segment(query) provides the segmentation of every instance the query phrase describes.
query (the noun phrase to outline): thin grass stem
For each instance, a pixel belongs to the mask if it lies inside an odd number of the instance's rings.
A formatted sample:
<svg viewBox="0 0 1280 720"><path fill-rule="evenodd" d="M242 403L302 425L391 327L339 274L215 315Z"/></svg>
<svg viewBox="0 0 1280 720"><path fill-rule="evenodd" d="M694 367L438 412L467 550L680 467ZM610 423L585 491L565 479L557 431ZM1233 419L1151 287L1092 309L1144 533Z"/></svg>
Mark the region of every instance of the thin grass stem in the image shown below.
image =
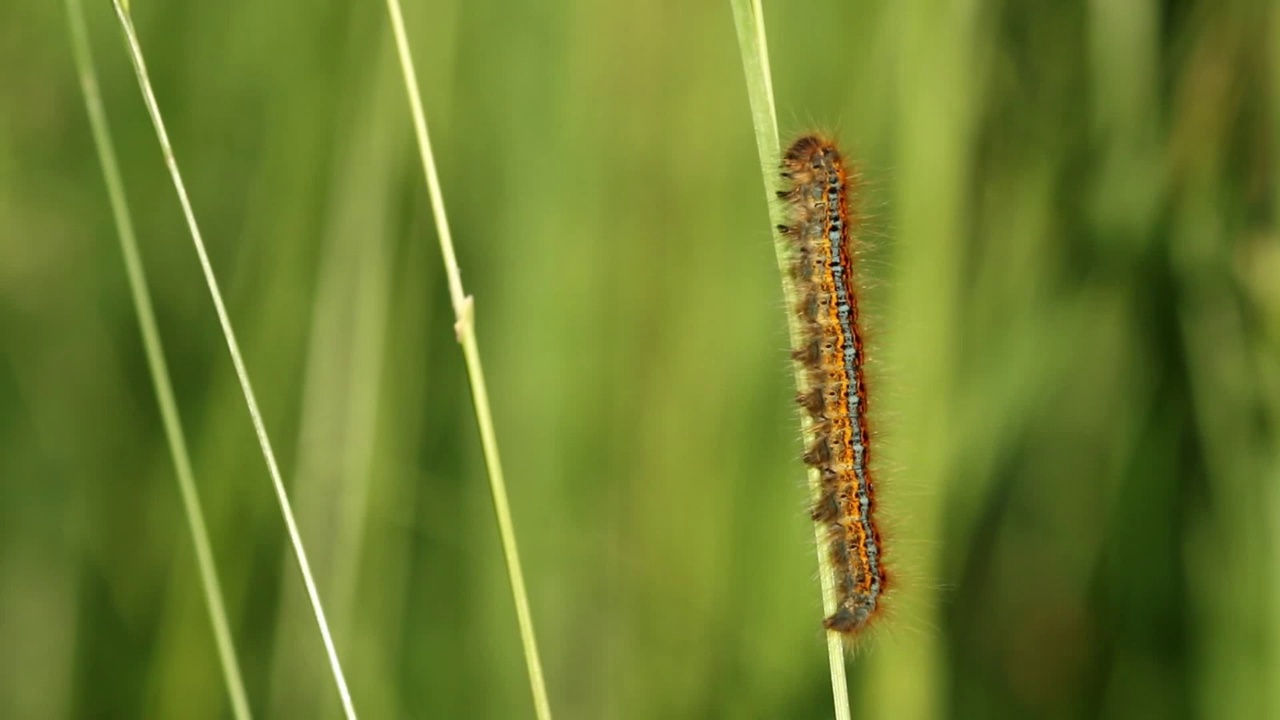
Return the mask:
<svg viewBox="0 0 1280 720"><path fill-rule="evenodd" d="M148 286L98 84L81 0L65 0L74 59L112 211L148 366L157 398L165 434L173 461L182 502L195 550L197 565L222 669L234 716L239 720L249 720L251 714L233 643L211 546L152 305Z"/></svg>
<svg viewBox="0 0 1280 720"><path fill-rule="evenodd" d="M795 306L799 298L789 270L791 252L787 241L775 228L787 222L782 205L774 199L775 181L780 161L780 145L762 9L760 0L729 0L732 8L750 103L761 169L764 180L773 234L775 253L781 276L786 308ZM827 632L826 638L836 720L851 720L845 669L845 654L842 640L837 633ZM824 615L829 616L836 611L835 582L833 569L825 551L826 543L823 527L814 525ZM796 313L787 313L791 347L799 347L803 331ZM808 476L811 495L816 499L821 493L819 474L817 468L809 468ZM807 413L801 413L803 436L808 438L812 422ZM793 364L797 388L803 381L801 366Z"/></svg>
<svg viewBox="0 0 1280 720"><path fill-rule="evenodd" d="M427 130L426 121L401 10L398 0L386 0L401 68L445 267L455 319L455 332L464 354L491 488L491 492L513 596L536 714L540 720L550 720L551 714L528 602L490 408L486 384L476 341L473 298L464 292L449 226L446 218L441 188Z"/></svg>
<svg viewBox="0 0 1280 720"><path fill-rule="evenodd" d="M129 54L135 70L146 107L150 116L188 226L215 309L277 497L290 540L326 651L331 669L346 717L351 720L356 717L355 711L291 507L257 401L193 212L153 91L142 53L130 15L120 0L111 0L126 37Z"/></svg>

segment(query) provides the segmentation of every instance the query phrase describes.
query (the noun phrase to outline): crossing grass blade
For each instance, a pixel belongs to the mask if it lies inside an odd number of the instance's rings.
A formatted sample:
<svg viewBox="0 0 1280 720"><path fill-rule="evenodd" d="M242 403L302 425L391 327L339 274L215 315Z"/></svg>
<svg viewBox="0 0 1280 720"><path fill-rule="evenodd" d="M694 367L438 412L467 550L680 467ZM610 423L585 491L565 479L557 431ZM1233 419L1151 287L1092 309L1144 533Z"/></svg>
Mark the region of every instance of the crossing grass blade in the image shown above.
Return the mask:
<svg viewBox="0 0 1280 720"><path fill-rule="evenodd" d="M323 609L292 510L258 404L214 274L156 101L138 39L129 13L119 0L112 1L124 33L129 54L168 169L180 202L236 373L273 485L293 550L324 645L345 715L350 720L357 716Z"/></svg>

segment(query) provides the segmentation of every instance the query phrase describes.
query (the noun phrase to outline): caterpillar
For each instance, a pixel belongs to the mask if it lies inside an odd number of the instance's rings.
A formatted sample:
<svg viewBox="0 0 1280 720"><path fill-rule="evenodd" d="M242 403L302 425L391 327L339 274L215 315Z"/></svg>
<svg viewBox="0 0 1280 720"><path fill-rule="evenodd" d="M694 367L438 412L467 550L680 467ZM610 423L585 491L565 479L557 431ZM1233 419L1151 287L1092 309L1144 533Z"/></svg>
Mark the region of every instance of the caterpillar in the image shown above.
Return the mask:
<svg viewBox="0 0 1280 720"><path fill-rule="evenodd" d="M863 330L860 324L854 247L857 218L850 210L851 185L856 188L857 177L832 141L814 133L795 139L783 156L781 166L782 189L776 194L787 206L790 223L777 228L792 244L791 274L798 292L796 308L802 329L800 346L793 349L792 358L803 367L797 402L813 421L803 462L819 470L820 486L810 514L814 522L825 524L829 557L835 572L836 610L824 620L824 628L853 638L877 617L889 582L883 561L884 550L876 520L876 502L871 457Z"/></svg>

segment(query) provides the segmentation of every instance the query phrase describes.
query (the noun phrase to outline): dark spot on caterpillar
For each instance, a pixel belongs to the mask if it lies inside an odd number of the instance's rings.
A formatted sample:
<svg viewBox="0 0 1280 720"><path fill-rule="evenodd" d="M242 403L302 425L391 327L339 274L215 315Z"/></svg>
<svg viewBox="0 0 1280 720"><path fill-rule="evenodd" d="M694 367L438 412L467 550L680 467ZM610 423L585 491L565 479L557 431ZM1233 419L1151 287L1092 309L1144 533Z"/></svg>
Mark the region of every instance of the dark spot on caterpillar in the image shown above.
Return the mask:
<svg viewBox="0 0 1280 720"><path fill-rule="evenodd" d="M796 401L801 407L815 415L822 411L824 403L824 396L821 388L813 388L797 394Z"/></svg>
<svg viewBox="0 0 1280 720"><path fill-rule="evenodd" d="M816 522L830 522L836 519L841 513L840 503L835 490L830 490L825 492L815 505L811 512L811 518Z"/></svg>
<svg viewBox="0 0 1280 720"><path fill-rule="evenodd" d="M814 341L792 351L792 358L805 365L810 366L818 363L821 357L822 347L821 342Z"/></svg>
<svg viewBox="0 0 1280 720"><path fill-rule="evenodd" d="M843 607L836 611L833 615L826 619L823 624L826 629L844 633L848 633L857 630L860 625L856 618L854 612L847 608Z"/></svg>
<svg viewBox="0 0 1280 720"><path fill-rule="evenodd" d="M804 461L811 466L821 467L829 462L831 458L831 450L826 440L820 437L804 455Z"/></svg>

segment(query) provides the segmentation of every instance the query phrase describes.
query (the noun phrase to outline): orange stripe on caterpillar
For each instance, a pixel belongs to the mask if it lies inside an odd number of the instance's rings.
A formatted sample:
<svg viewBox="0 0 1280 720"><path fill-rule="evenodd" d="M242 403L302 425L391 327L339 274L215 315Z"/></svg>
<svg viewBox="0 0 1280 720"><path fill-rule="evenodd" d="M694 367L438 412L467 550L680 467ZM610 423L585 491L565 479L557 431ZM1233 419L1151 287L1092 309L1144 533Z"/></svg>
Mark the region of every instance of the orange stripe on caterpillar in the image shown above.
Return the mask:
<svg viewBox="0 0 1280 720"><path fill-rule="evenodd" d="M778 228L794 245L791 271L800 297L795 308L804 330L801 345L793 350L793 359L803 367L803 385L796 400L813 421L811 441L804 455L805 463L819 469L821 484L811 514L815 522L826 524L829 556L836 573L837 610L823 621L826 628L852 637L867 627L878 615L888 582L883 560L884 551L875 515L876 506L867 411L868 397L864 371L865 359L858 309L853 247L857 219L850 211L849 199L854 178L834 142L818 135L805 135L796 140L783 155L781 176L785 184L777 196L788 205L791 223Z"/></svg>

